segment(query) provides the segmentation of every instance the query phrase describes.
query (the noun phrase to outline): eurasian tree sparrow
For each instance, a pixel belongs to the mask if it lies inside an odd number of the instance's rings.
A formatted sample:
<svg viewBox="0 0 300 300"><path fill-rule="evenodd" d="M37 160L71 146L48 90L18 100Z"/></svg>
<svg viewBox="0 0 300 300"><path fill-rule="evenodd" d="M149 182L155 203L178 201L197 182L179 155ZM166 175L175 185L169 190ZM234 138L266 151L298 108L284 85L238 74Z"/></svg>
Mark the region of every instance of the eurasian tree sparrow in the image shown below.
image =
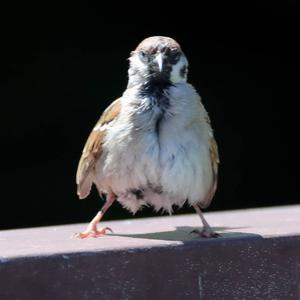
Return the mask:
<svg viewBox="0 0 300 300"><path fill-rule="evenodd" d="M106 203L90 223L86 230L77 235L82 238L101 235L106 233L107 229L97 229L97 225L113 202L117 200L133 214L146 205L152 205L156 211L161 209L171 213L174 205L181 207L186 202L194 208L201 218L203 225L203 230L199 233L204 237L214 237L218 236L209 225L202 214L201 210L209 205L216 191L218 167L219 162L217 145L214 138L208 115L202 103L200 97L192 85L187 82L188 61L177 42L169 37L153 36L142 41L130 55L129 79L127 88L121 97L113 102L104 112L88 138L79 163L76 180L80 199L87 197L94 182L100 194L107 194Z"/></svg>

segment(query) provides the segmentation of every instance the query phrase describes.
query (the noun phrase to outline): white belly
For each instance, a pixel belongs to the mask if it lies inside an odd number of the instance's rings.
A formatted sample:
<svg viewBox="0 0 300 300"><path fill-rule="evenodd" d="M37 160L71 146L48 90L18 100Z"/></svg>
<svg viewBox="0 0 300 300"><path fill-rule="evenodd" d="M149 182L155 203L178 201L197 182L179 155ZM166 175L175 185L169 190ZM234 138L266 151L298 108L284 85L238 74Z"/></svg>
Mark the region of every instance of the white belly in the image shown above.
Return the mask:
<svg viewBox="0 0 300 300"><path fill-rule="evenodd" d="M188 107L180 98L173 100L182 102L182 108L178 104L173 106L180 109L190 108L190 115L176 112L160 120L159 129L155 124L159 111L152 110L137 116L134 120L123 117L109 130L104 147L103 157L97 166L95 182L99 190L115 192L120 203L134 213L144 205L153 205L156 211L161 209L171 212L173 205L182 206L187 199L190 204L203 200L207 195L212 183L212 173L209 154L208 131L207 122L198 122L201 117L201 108L198 94L193 106Z"/></svg>
<svg viewBox="0 0 300 300"><path fill-rule="evenodd" d="M211 183L211 170L208 147L206 140L201 138L201 128L192 127L186 130L175 128L171 124L162 124L159 137L154 131L150 132L140 132L132 136L118 139L118 143L114 143L107 146L108 151L99 167L101 171L96 173L101 174L98 180L101 189L106 191L111 190L118 196L118 201L125 207L134 213L144 205L153 205L156 211L162 209L171 212L173 205L182 206L187 199L190 204L200 201L205 198L210 187Z"/></svg>

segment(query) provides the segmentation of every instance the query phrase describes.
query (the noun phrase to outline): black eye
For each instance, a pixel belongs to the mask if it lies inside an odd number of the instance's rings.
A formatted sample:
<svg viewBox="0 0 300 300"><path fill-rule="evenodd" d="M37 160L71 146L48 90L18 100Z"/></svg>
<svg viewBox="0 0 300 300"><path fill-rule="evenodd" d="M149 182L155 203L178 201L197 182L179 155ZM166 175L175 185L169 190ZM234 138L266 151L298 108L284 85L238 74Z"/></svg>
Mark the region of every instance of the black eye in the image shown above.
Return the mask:
<svg viewBox="0 0 300 300"><path fill-rule="evenodd" d="M141 51L139 52L139 56L141 60L141 61L146 62L148 61L148 56L146 52L145 51Z"/></svg>
<svg viewBox="0 0 300 300"><path fill-rule="evenodd" d="M179 51L173 51L169 53L169 61L171 64L175 64L179 61L181 54Z"/></svg>

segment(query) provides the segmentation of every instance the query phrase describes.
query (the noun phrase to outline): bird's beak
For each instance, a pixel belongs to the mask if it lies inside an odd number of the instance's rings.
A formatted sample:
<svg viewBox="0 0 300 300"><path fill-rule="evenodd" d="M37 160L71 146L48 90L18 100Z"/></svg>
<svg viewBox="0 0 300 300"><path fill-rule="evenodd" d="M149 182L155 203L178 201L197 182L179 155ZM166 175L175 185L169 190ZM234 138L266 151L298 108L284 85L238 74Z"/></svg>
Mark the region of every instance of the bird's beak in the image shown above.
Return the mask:
<svg viewBox="0 0 300 300"><path fill-rule="evenodd" d="M162 53L160 53L154 58L156 59L154 59L158 66L159 70L159 72L162 72L163 68L163 57Z"/></svg>

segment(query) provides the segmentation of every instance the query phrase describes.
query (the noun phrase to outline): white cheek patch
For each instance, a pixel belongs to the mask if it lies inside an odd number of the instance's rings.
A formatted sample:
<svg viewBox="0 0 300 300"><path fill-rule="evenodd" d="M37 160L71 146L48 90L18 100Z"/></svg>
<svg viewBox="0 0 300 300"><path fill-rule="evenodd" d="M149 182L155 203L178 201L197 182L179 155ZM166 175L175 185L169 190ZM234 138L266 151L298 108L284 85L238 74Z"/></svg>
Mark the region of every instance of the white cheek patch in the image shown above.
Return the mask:
<svg viewBox="0 0 300 300"><path fill-rule="evenodd" d="M185 56L183 54L180 59L176 64L172 66L172 70L170 75L170 79L172 83L175 83L186 82L187 78L187 69L186 71L184 74L184 76L182 76L182 70L185 66L187 68L188 66L188 62Z"/></svg>
<svg viewBox="0 0 300 300"><path fill-rule="evenodd" d="M133 54L129 59L130 63L130 67L128 71L129 79L128 86L133 86L141 84L146 80L147 80L147 73L148 75L147 65L142 62L137 54Z"/></svg>
<svg viewBox="0 0 300 300"><path fill-rule="evenodd" d="M141 75L142 74L146 74L147 72L147 65L141 61L138 55L136 54L132 56L131 56L129 60L130 60L130 64L132 69L135 69L140 70Z"/></svg>

